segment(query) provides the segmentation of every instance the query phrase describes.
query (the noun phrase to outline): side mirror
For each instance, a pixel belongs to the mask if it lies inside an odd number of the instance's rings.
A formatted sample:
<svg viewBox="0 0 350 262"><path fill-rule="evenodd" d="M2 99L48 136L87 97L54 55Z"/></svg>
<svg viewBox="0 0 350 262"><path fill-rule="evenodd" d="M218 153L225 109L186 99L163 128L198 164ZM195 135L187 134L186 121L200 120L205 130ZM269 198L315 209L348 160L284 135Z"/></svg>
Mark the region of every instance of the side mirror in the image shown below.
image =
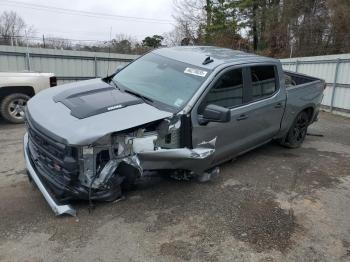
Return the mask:
<svg viewBox="0 0 350 262"><path fill-rule="evenodd" d="M219 122L223 123L228 122L231 120L231 114L230 109L212 104L208 104L204 109L201 115L199 115L199 119L198 119L200 124L204 125L210 122Z"/></svg>

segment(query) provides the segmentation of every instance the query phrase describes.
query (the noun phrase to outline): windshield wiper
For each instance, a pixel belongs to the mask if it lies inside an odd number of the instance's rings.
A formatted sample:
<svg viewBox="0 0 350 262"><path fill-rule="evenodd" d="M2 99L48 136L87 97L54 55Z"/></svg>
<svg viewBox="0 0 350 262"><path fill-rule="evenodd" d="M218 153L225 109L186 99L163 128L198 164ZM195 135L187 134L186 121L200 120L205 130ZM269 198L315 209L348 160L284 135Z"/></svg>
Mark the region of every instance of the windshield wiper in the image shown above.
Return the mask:
<svg viewBox="0 0 350 262"><path fill-rule="evenodd" d="M113 79L112 77L110 80L110 84L111 82L116 88L120 90L120 88L117 84Z"/></svg>
<svg viewBox="0 0 350 262"><path fill-rule="evenodd" d="M127 93L131 94L142 99L145 103L150 104L150 103L153 104L154 102L153 100L140 94L135 92L128 89L124 89L123 91Z"/></svg>

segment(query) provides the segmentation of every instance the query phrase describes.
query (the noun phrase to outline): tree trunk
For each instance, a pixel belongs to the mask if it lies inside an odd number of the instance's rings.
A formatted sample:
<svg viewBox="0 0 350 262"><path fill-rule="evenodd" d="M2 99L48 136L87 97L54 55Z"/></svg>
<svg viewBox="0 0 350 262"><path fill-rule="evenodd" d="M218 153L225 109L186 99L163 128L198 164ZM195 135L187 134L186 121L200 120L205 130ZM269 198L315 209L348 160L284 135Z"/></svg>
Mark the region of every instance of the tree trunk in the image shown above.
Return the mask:
<svg viewBox="0 0 350 262"><path fill-rule="evenodd" d="M258 39L257 22L257 12L258 6L256 1L253 2L252 13L252 24L253 42L253 50L256 51L257 51L258 43Z"/></svg>
<svg viewBox="0 0 350 262"><path fill-rule="evenodd" d="M205 39L208 44L210 41L210 30L212 15L212 0L206 0L206 30Z"/></svg>

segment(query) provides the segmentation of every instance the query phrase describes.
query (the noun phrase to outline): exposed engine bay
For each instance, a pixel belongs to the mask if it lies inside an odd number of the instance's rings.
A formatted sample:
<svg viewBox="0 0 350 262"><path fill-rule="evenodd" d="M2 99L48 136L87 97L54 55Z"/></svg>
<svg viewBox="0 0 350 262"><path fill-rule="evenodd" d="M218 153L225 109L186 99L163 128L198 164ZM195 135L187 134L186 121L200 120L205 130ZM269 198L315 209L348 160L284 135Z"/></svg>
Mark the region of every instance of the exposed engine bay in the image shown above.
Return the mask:
<svg viewBox="0 0 350 262"><path fill-rule="evenodd" d="M128 130L107 136L99 140L92 145L82 147L81 150L79 180L82 185L92 190L104 190L115 187L128 188L138 178L142 176L145 170L163 170L165 169L182 170L185 177L193 176L202 174L211 162L211 158L215 151L215 138L211 141L202 143L195 148L191 149L186 143L184 138L186 130L184 131L186 118L175 117L171 119L166 119Z"/></svg>

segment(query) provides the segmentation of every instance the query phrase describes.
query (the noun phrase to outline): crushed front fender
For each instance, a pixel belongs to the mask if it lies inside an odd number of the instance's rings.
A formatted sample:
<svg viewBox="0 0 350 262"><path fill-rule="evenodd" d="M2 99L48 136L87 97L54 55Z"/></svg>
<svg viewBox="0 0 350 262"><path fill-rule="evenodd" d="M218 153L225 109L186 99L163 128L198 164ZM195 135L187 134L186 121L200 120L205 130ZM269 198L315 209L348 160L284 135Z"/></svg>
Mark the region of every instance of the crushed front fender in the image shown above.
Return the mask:
<svg viewBox="0 0 350 262"><path fill-rule="evenodd" d="M199 144L196 148L192 149L187 148L169 149L159 149L154 151L138 152L138 158L140 159L141 165L144 170L172 169L181 169L190 170L198 174L202 173L210 167L212 163L215 151L215 147L216 137L214 139L208 142L203 142Z"/></svg>

